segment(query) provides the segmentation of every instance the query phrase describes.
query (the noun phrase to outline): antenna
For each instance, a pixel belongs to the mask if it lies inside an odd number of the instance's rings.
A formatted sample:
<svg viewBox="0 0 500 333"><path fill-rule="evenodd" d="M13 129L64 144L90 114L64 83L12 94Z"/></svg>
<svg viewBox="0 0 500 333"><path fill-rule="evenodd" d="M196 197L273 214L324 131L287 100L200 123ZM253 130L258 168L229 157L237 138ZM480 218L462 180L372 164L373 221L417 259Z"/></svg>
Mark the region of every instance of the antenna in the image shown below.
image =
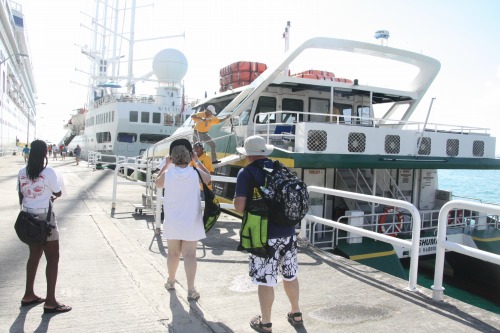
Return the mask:
<svg viewBox="0 0 500 333"><path fill-rule="evenodd" d="M376 39L380 39L380 42L383 47L384 45L384 40L388 43L388 39L390 36L389 31L387 30L380 30L376 31L374 36Z"/></svg>
<svg viewBox="0 0 500 333"><path fill-rule="evenodd" d="M283 34L283 38L285 39L285 51L286 53L289 49L289 44L290 30L291 26L290 21L287 21L287 25Z"/></svg>
<svg viewBox="0 0 500 333"><path fill-rule="evenodd" d="M290 30L291 26L290 21L287 21L287 25L283 34L283 38L285 39L285 53L288 52L289 48ZM286 76L289 76L289 68L287 67L284 72L285 77Z"/></svg>

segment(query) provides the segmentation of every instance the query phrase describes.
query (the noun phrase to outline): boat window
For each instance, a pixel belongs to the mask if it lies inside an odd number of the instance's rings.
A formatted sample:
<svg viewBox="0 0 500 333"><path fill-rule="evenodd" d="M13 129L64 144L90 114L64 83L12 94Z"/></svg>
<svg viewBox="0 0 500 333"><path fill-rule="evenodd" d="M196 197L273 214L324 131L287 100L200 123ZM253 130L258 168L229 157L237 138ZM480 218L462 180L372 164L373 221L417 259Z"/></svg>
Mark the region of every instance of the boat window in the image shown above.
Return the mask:
<svg viewBox="0 0 500 333"><path fill-rule="evenodd" d="M249 105L247 109L242 112L239 119L240 119L239 124L242 125L247 125L249 120L251 111L253 107L254 101L252 101L250 105Z"/></svg>
<svg viewBox="0 0 500 333"><path fill-rule="evenodd" d="M282 101L282 110L285 111L292 111L303 112L304 110L304 101L299 99L295 99L285 98ZM296 123L297 121L297 113L285 113L283 114L282 115L282 122L285 123ZM303 121L303 114L299 114L299 121Z"/></svg>
<svg viewBox="0 0 500 333"><path fill-rule="evenodd" d="M111 136L110 132L100 132L96 133L96 140L98 143L102 143L111 142Z"/></svg>
<svg viewBox="0 0 500 333"><path fill-rule="evenodd" d="M159 124L161 121L161 113L155 112L153 112L152 121L154 123L155 123Z"/></svg>
<svg viewBox="0 0 500 333"><path fill-rule="evenodd" d="M310 101L309 112L312 113L309 117L309 121L314 122L322 122L329 121L331 117L327 116L329 113L329 107L330 101L327 99L323 99L311 98ZM320 115L323 114L325 115Z"/></svg>
<svg viewBox="0 0 500 333"><path fill-rule="evenodd" d="M149 123L150 113L148 112L141 112L141 122L144 123Z"/></svg>
<svg viewBox="0 0 500 333"><path fill-rule="evenodd" d="M360 123L363 124L368 125L372 124L372 120L368 118L371 118L370 109L370 107L368 106L358 106L357 111L358 114L361 119L360 118Z"/></svg>
<svg viewBox="0 0 500 333"><path fill-rule="evenodd" d="M352 123L353 121L351 117L352 115L352 106L347 104L340 104L334 103L334 114L338 113L343 116L338 121L348 123Z"/></svg>
<svg viewBox="0 0 500 333"><path fill-rule="evenodd" d="M136 142L137 138L137 134L135 133L127 133L119 132L117 136L117 141L120 142L132 143Z"/></svg>
<svg viewBox="0 0 500 333"><path fill-rule="evenodd" d="M259 100L257 105L255 115L256 113L255 122L258 123L276 123L276 114L274 113L270 115L266 113L277 111L276 110L276 98L273 97L261 96Z"/></svg>
<svg viewBox="0 0 500 333"><path fill-rule="evenodd" d="M129 121L132 122L138 122L138 111L130 111L129 117Z"/></svg>
<svg viewBox="0 0 500 333"><path fill-rule="evenodd" d="M143 143L153 144L158 142L166 138L167 136L168 135L156 134L141 134L140 137L140 142Z"/></svg>

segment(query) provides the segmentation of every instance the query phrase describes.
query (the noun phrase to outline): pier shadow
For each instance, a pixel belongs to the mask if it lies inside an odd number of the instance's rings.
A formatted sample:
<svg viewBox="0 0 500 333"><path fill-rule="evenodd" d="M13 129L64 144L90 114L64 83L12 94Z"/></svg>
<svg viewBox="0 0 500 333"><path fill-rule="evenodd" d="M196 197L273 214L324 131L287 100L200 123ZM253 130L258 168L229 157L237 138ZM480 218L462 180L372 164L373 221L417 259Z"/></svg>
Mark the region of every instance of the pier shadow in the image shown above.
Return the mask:
<svg viewBox="0 0 500 333"><path fill-rule="evenodd" d="M377 270L347 259L343 258L341 265L334 261L340 258L325 258L333 255L311 247L306 250L307 255L341 273L360 282L383 291L427 310L471 328L471 330L477 330L484 332L498 333L498 329L449 303L441 301L436 301L419 291L412 292L408 290L402 289L388 282L368 276L368 271L375 272Z"/></svg>

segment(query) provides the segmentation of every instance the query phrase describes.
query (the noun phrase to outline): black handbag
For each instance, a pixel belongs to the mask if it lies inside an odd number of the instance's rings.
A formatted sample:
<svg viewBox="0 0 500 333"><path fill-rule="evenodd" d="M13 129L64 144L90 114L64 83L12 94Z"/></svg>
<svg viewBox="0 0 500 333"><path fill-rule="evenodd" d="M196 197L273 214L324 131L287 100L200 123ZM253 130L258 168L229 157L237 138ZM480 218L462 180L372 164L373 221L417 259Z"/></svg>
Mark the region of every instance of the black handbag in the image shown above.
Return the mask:
<svg viewBox="0 0 500 333"><path fill-rule="evenodd" d="M203 220L205 232L207 232L211 229L218 219L220 215L221 211L220 205L218 200L215 195L208 187L204 182L198 170L194 166L194 169L198 174L200 180L202 184L205 198L205 205L203 217Z"/></svg>
<svg viewBox="0 0 500 333"><path fill-rule="evenodd" d="M52 206L49 199L49 207L46 220L40 219L25 211L20 211L14 226L17 234L20 240L25 243L29 245L43 245L46 241L51 231L54 227L50 225L50 221L52 212Z"/></svg>

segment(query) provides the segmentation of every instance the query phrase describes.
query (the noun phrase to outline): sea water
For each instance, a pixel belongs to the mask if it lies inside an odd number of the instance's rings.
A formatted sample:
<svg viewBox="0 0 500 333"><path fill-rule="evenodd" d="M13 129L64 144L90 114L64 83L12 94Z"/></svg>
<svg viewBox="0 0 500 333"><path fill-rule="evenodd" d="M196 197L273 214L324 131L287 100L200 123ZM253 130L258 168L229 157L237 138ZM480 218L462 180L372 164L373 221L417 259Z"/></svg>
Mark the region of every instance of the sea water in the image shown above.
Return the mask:
<svg viewBox="0 0 500 333"><path fill-rule="evenodd" d="M500 170L438 170L439 189L444 190L451 191L453 196L452 199L466 200L470 200L478 202L500 205ZM454 286L450 280L450 284L444 283L445 291L445 295L476 306L500 315L500 306L490 301ZM418 284L428 288L433 284L433 276L419 271Z"/></svg>
<svg viewBox="0 0 500 333"><path fill-rule="evenodd" d="M454 199L466 199L473 200L484 203L493 203L500 204L500 170L438 170L438 183L439 189L451 191Z"/></svg>

